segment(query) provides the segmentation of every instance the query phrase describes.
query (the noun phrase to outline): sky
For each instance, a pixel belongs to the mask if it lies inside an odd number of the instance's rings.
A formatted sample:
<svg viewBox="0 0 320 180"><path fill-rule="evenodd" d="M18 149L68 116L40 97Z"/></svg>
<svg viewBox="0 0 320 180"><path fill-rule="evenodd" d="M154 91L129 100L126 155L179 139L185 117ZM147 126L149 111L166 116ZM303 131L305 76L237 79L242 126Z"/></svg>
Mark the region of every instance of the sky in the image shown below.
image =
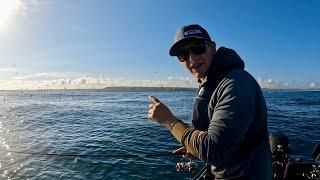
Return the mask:
<svg viewBox="0 0 320 180"><path fill-rule="evenodd" d="M174 35L180 26L188 24L199 24L205 28L219 47L223 46L234 49L242 58L246 65L245 69L253 75L263 88L320 88L320 32L320 1L316 0L249 1L243 0L234 1L212 0L205 1L139 0L71 0L67 1L61 0L0 0L0 89L54 89L101 88L109 86L163 86L198 87L197 82L182 66L176 58L169 56L168 52L172 43Z"/></svg>

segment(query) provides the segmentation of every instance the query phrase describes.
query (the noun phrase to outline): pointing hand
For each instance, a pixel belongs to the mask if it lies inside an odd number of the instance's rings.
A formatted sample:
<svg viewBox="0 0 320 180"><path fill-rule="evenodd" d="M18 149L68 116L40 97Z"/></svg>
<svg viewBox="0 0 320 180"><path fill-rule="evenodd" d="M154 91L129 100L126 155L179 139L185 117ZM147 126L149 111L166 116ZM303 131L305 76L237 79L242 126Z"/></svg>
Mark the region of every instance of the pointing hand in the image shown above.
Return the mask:
<svg viewBox="0 0 320 180"><path fill-rule="evenodd" d="M160 124L165 126L169 129L170 129L170 125L174 120L175 117L174 116L168 107L164 104L158 99L154 96L149 96L149 98L153 103L149 105L148 118Z"/></svg>

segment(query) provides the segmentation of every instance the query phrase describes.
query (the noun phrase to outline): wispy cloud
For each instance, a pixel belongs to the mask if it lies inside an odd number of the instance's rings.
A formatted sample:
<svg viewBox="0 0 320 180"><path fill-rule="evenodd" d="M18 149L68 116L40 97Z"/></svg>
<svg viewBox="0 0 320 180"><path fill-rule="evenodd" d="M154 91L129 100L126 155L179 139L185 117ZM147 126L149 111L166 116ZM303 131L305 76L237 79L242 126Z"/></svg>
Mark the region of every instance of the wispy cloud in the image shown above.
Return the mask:
<svg viewBox="0 0 320 180"><path fill-rule="evenodd" d="M14 77L11 79L16 80L51 80L49 79L53 80L63 78L74 78L79 76L83 76L84 74L79 73L63 72L65 73L59 72L50 72L46 73L40 73L25 75Z"/></svg>

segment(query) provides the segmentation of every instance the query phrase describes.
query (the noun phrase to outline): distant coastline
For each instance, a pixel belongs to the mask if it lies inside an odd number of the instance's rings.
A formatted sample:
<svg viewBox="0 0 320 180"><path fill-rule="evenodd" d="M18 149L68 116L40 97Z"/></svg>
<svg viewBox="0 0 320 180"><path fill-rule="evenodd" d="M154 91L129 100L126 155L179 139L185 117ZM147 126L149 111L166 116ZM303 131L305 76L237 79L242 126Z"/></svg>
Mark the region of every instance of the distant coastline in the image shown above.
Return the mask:
<svg viewBox="0 0 320 180"><path fill-rule="evenodd" d="M197 90L196 88L192 88L176 87L128 87L121 86L117 87L106 87L101 90L106 91L113 91L128 92L126 91L135 92L143 92L158 91L156 92L163 91L169 91L167 92L176 91L193 91L193 92Z"/></svg>
<svg viewBox="0 0 320 180"><path fill-rule="evenodd" d="M158 92L165 91L163 92L169 91L167 92L180 91L193 91L191 92L197 91L197 88L176 87L132 87L120 86L117 86L113 87L106 87L100 90L104 91L108 91L113 92L111 91L128 92L147 92L154 91ZM267 92L288 91L320 91L320 89L276 89L262 88L262 91Z"/></svg>
<svg viewBox="0 0 320 180"><path fill-rule="evenodd" d="M285 91L320 91L320 89L310 89L312 88L308 89L292 89L294 88L290 89L276 89L262 88L262 91L266 92L270 92Z"/></svg>

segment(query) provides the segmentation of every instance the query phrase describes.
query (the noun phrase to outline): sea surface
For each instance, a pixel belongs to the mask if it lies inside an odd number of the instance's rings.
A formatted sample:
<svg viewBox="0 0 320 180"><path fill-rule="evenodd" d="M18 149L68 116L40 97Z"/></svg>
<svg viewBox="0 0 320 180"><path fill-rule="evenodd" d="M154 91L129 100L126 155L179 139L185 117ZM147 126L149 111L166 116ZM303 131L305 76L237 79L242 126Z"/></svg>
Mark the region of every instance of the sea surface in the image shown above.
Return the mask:
<svg viewBox="0 0 320 180"><path fill-rule="evenodd" d="M146 118L149 104L148 94L156 96L164 103L171 108L176 116L190 123L192 105L195 95L194 91L174 92L107 92L95 90L50 90L46 91L0 91L0 179L189 179L197 173L177 172L174 165L182 159L178 156L155 156L149 157L144 155L159 152L170 152L179 147L178 143L167 130ZM268 126L269 132L281 132L288 135L293 155L305 159L311 159L311 154L315 145L320 142L320 91L264 91L267 104L269 121ZM52 156L42 155L47 153L70 154L102 155L100 157L94 156L77 157L71 156ZM124 157L129 154L135 154L139 157ZM202 161L196 161L201 170Z"/></svg>

